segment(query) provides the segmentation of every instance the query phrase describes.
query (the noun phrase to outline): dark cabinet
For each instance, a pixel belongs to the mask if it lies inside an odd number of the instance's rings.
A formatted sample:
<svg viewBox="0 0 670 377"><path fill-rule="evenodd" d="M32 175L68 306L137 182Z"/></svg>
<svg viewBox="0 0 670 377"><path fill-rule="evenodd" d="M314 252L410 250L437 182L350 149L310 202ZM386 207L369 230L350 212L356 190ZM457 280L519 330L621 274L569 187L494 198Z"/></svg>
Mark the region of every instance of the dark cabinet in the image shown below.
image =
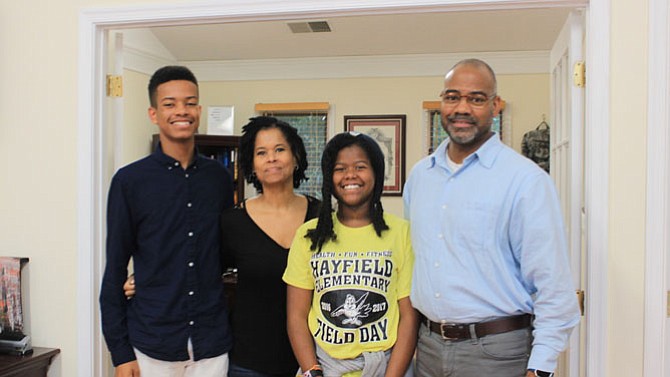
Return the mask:
<svg viewBox="0 0 670 377"><path fill-rule="evenodd" d="M4 354L0 354L0 377L46 377L49 366L52 360L60 351L59 349L44 348L38 347L34 347L32 353L24 356L17 356Z"/></svg>
<svg viewBox="0 0 670 377"><path fill-rule="evenodd" d="M195 134L195 142L200 154L217 160L223 164L229 171L233 177L234 189L234 203L237 204L244 199L244 179L238 162L239 150L240 136L229 136L215 135ZM152 152L158 144L159 134L154 134L152 140Z"/></svg>

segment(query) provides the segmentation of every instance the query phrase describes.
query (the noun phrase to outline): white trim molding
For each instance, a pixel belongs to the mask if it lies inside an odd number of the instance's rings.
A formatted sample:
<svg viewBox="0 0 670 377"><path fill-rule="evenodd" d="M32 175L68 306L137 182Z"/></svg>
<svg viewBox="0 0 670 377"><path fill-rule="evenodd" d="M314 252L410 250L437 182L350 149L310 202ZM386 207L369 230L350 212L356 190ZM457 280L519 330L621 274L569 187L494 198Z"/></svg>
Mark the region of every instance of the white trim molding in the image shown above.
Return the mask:
<svg viewBox="0 0 670 377"><path fill-rule="evenodd" d="M609 376L607 364L608 346L608 293L609 191L610 87L610 0L592 0L587 11L586 64L588 81L586 87L585 158L585 198L587 265L586 288L587 296L585 313L586 317L586 377L604 377Z"/></svg>
<svg viewBox="0 0 670 377"><path fill-rule="evenodd" d="M124 63L124 68L149 75L153 74L158 68L168 65L173 65L178 63L176 60L157 55L147 51L133 47L125 46L123 47Z"/></svg>
<svg viewBox="0 0 670 377"><path fill-rule="evenodd" d="M100 330L98 296L100 279L102 275L103 246L102 241L102 229L104 222L102 214L104 185L101 180L103 148L102 136L103 94L105 90L105 64L103 58L103 49L107 42L103 30L82 13L79 19L79 26L78 113L78 205L77 209L78 247L77 321L78 325L77 340L77 368L79 376L103 376L101 358L106 351Z"/></svg>
<svg viewBox="0 0 670 377"><path fill-rule="evenodd" d="M670 120L670 77L668 73L670 69L670 28L668 24L670 17L670 4L668 0L650 0L649 3L648 88L647 141L647 181L645 267L645 303L643 377L660 376L667 376L668 371L665 358L667 351L667 273L668 253L670 249L668 233L670 210L669 199L670 181L670 134L668 128Z"/></svg>
<svg viewBox="0 0 670 377"><path fill-rule="evenodd" d="M162 66L176 64L188 66L200 81L231 81L321 79L371 77L413 77L442 76L452 65L465 58L478 58L488 62L498 75L513 74L549 74L549 51L518 51L392 55L332 57L264 59L218 61L178 61L132 46L124 46L123 50L126 69L149 75Z"/></svg>
<svg viewBox="0 0 670 377"><path fill-rule="evenodd" d="M311 58L294 58L255 60L217 61L183 61L179 63L189 67L201 81L225 81L291 79L316 79L370 77L393 77L442 76L453 64L466 57L475 57L487 61L498 74L548 73L549 51L516 51L514 52L460 53L362 56Z"/></svg>

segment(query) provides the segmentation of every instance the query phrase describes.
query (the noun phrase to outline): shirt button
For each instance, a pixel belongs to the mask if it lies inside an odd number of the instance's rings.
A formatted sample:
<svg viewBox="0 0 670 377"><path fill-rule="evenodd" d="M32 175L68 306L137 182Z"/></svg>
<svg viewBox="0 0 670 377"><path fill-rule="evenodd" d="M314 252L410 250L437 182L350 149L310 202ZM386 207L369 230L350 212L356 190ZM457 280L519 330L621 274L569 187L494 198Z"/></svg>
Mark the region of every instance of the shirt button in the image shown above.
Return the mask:
<svg viewBox="0 0 670 377"><path fill-rule="evenodd" d="M189 321L189 325L192 325L190 326L194 325L194 321Z"/></svg>
<svg viewBox="0 0 670 377"><path fill-rule="evenodd" d="M443 239L444 238L443 234L438 234L438 236L436 236L440 239Z"/></svg>
<svg viewBox="0 0 670 377"><path fill-rule="evenodd" d="M435 298L440 298L441 294L440 293L436 293L434 294Z"/></svg>
<svg viewBox="0 0 670 377"><path fill-rule="evenodd" d="M189 297L190 296L194 295L194 291L189 291L188 295L189 293Z"/></svg>
<svg viewBox="0 0 670 377"><path fill-rule="evenodd" d="M192 237L194 233L193 232L189 232L188 235L190 237Z"/></svg>
<svg viewBox="0 0 670 377"><path fill-rule="evenodd" d="M189 262L188 265L189 267L193 267L194 265L194 263L193 262Z"/></svg>
<svg viewBox="0 0 670 377"><path fill-rule="evenodd" d="M442 209L445 210L447 209L447 205L442 205Z"/></svg>
<svg viewBox="0 0 670 377"><path fill-rule="evenodd" d="M190 208L192 207L192 203L188 202L190 203L187 203L187 207Z"/></svg>
<svg viewBox="0 0 670 377"><path fill-rule="evenodd" d="M434 267L438 268L440 266L439 262L435 262L434 265Z"/></svg>
<svg viewBox="0 0 670 377"><path fill-rule="evenodd" d="M175 160L174 164L175 168L177 166L179 166L179 162L176 162Z"/></svg>
<svg viewBox="0 0 670 377"><path fill-rule="evenodd" d="M185 174L185 178L189 178L189 174Z"/></svg>

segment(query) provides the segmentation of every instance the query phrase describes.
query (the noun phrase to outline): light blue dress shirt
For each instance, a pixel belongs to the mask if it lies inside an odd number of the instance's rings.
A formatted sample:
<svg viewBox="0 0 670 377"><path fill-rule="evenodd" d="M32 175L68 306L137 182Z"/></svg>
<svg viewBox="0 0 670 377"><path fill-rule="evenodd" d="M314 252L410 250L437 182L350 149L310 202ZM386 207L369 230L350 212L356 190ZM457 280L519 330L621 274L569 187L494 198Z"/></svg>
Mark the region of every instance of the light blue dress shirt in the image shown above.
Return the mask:
<svg viewBox="0 0 670 377"><path fill-rule="evenodd" d="M430 155L415 165L405 186L404 199L405 216L410 221L415 260L411 298L413 305L431 321L438 322L470 323L526 313L534 314L534 340L528 368L550 371L555 370L559 353L566 347L570 332L578 324L580 316L569 266L565 233L558 197L549 175L535 164L502 143L496 133L474 153L465 159L461 168L454 172L449 168L446 157L447 139Z"/></svg>

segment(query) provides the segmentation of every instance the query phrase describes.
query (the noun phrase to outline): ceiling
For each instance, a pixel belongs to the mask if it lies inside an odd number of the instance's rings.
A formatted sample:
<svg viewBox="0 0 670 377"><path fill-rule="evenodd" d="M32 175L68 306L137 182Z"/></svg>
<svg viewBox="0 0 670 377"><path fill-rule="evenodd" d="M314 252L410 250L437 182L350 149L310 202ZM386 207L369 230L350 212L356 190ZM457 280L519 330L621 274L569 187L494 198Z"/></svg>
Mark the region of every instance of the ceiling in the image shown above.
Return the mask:
<svg viewBox="0 0 670 377"><path fill-rule="evenodd" d="M563 8L544 9L403 14L317 18L306 20L263 21L149 28L152 32L177 61L218 61L289 58L419 54L438 53L512 51L549 51L571 9ZM297 21L327 21L332 31L328 33L321 32L294 34L287 23Z"/></svg>

